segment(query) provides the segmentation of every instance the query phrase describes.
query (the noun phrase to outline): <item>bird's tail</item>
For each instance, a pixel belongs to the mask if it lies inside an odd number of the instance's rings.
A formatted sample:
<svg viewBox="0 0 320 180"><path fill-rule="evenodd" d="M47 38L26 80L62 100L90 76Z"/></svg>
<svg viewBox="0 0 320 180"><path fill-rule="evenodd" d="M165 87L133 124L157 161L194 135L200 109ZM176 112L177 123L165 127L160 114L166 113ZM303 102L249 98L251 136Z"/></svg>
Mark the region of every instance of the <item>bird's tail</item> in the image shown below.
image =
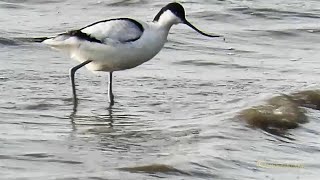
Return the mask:
<svg viewBox="0 0 320 180"><path fill-rule="evenodd" d="M24 42L32 42L39 43L43 42L43 41L54 37L18 37L20 38L15 38L16 40Z"/></svg>

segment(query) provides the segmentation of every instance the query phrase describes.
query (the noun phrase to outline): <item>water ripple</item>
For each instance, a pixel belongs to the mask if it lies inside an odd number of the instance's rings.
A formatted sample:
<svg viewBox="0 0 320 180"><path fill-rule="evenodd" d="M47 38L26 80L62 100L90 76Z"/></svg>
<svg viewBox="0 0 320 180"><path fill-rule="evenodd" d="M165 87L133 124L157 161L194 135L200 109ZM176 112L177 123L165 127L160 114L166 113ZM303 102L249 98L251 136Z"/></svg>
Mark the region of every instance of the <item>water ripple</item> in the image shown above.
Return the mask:
<svg viewBox="0 0 320 180"><path fill-rule="evenodd" d="M316 19L320 18L319 14L301 12L289 11L282 10L270 8L253 8L245 7L241 7L239 8L233 8L229 10L233 12L238 12L244 14L253 16L266 19L283 19L287 17L295 17L312 18Z"/></svg>

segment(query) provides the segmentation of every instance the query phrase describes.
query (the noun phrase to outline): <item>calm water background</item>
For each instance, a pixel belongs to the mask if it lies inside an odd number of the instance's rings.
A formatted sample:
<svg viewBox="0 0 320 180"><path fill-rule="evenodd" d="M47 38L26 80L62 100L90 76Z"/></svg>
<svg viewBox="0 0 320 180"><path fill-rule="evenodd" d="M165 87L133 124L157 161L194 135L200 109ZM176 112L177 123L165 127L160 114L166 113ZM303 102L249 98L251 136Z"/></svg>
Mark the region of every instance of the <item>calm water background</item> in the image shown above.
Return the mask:
<svg viewBox="0 0 320 180"><path fill-rule="evenodd" d="M152 60L134 69L114 73L114 89L116 104L112 110L107 110L107 73L94 74L85 69L80 70L77 75L78 90L80 101L77 112L73 111L68 73L69 68L75 66L77 62L71 61L67 55L53 50L41 44L18 42L14 37L34 37L49 36L75 28L79 28L92 22L115 17L131 17L146 21L151 21L160 8L171 1L121 0L89 1L67 0L7 0L0 3L0 179L156 179L160 177L167 179L317 179L320 175L319 111L307 109L310 122L288 133L292 140L272 135L257 129L252 129L235 117L239 111L262 102L267 98L280 93L289 93L307 89L318 89L320 82L320 25L320 2L315 0L255 0L239 1L235 0L215 1L203 0L182 2L187 11L187 18L202 30L224 35L227 40L209 39L200 35L183 25L173 26L165 48ZM164 164L186 172L132 173L118 170L118 168L148 165ZM302 164L304 168L265 168L257 166L257 161L265 161Z"/></svg>

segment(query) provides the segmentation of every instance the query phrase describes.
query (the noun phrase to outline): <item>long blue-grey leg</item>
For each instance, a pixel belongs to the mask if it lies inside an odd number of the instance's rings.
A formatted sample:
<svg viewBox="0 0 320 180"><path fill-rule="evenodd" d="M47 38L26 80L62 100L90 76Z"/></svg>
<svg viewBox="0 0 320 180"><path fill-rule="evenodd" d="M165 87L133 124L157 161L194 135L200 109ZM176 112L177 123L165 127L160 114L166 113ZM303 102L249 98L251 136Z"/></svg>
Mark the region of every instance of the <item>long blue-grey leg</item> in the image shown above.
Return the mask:
<svg viewBox="0 0 320 180"><path fill-rule="evenodd" d="M110 105L111 106L115 105L114 104L114 96L112 90L112 73L114 72L109 72L109 76L108 89L108 97Z"/></svg>
<svg viewBox="0 0 320 180"><path fill-rule="evenodd" d="M88 60L84 62L83 62L80 64L72 68L71 68L69 72L72 86L73 98L74 105L75 104L77 104L77 101L76 90L74 76L75 76L75 72L82 67L91 62L92 62L92 60Z"/></svg>

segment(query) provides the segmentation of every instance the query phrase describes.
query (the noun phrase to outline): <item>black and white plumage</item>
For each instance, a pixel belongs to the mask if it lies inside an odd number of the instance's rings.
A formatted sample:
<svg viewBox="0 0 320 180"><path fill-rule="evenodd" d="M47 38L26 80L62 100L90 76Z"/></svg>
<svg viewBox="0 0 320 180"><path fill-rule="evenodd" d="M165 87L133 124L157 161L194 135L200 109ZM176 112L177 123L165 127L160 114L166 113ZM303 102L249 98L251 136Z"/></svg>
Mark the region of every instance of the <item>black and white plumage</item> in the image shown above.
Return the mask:
<svg viewBox="0 0 320 180"><path fill-rule="evenodd" d="M94 23L84 27L78 30L73 30L56 37L58 38L61 37L64 39L74 36L82 40L99 43L105 44L116 43L116 42L121 43L131 42L136 40L140 38L143 33L144 29L140 23L135 20L128 18L119 18L115 19L111 19L100 21Z"/></svg>
<svg viewBox="0 0 320 180"><path fill-rule="evenodd" d="M84 27L78 30L74 30L60 34L53 38L48 39L42 42L54 48L66 51L70 54L72 58L82 63L70 70L70 74L73 90L74 100L76 103L76 95L74 77L76 70L84 66L93 71L105 71L109 72L109 100L111 105L113 105L112 83L112 72L122 70L133 68L151 59L161 50L165 43L170 29L175 24L182 23L187 25L201 34L210 37L219 37L221 36L207 34L199 30L186 20L184 8L178 3L170 3L161 9L159 13L155 17L153 22L147 23L128 18L121 18L99 21Z"/></svg>

